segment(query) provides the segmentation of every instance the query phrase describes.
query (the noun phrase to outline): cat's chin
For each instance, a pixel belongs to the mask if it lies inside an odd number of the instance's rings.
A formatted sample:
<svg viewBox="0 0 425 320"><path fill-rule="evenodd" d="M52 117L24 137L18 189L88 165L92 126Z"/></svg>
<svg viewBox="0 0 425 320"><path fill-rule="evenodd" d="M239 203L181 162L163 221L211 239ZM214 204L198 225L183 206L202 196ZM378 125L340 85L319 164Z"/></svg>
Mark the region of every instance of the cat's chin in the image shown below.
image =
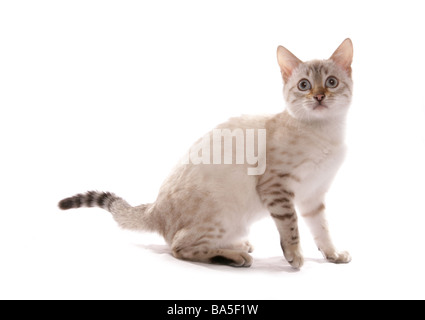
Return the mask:
<svg viewBox="0 0 425 320"><path fill-rule="evenodd" d="M309 117L308 115L309 120L318 120L327 121L329 120L334 121L338 119L340 119L346 116L348 107L341 105L336 107L334 104L316 104L318 105L310 106L308 113Z"/></svg>

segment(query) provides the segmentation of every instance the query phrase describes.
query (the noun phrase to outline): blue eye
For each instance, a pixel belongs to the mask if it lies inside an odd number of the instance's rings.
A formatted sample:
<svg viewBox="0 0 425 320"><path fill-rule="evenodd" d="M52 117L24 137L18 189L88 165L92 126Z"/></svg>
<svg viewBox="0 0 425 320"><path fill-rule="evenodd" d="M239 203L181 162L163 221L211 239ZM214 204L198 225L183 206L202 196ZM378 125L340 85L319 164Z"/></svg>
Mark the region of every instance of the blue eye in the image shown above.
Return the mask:
<svg viewBox="0 0 425 320"><path fill-rule="evenodd" d="M336 78L332 76L328 77L325 83L325 86L328 88L335 88L337 87L339 83L337 79L338 78Z"/></svg>
<svg viewBox="0 0 425 320"><path fill-rule="evenodd" d="M305 79L303 79L299 81L298 85L298 89L301 91L306 91L311 89L311 85L309 81Z"/></svg>

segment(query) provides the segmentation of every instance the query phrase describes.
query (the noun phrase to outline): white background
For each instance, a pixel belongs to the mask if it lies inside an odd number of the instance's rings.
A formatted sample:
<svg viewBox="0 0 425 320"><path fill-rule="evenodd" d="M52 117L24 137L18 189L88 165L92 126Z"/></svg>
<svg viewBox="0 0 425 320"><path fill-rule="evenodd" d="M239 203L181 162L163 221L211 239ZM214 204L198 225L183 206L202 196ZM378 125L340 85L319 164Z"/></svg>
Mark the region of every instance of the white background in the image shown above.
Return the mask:
<svg viewBox="0 0 425 320"><path fill-rule="evenodd" d="M0 135L1 142L0 191L0 298L165 299L350 299L425 298L424 254L425 116L424 9L421 1L86 1L1 1L0 6ZM252 226L251 241L255 246L253 266L247 270L179 261L173 258L160 236L123 231L116 226L109 214L99 209L84 209L62 212L56 206L60 199L83 191L95 189L115 192L135 205L154 201L160 185L174 164L193 142L217 124L242 113L277 113L283 109L282 82L276 60L276 46L284 45L301 59L327 58L347 36L354 42L353 70L355 89L347 130L348 156L329 194L327 206L331 230L337 247L351 252L354 261L347 265L335 265L324 262L302 223L301 236L306 262L300 272L292 270L282 256L277 232L270 218Z"/></svg>

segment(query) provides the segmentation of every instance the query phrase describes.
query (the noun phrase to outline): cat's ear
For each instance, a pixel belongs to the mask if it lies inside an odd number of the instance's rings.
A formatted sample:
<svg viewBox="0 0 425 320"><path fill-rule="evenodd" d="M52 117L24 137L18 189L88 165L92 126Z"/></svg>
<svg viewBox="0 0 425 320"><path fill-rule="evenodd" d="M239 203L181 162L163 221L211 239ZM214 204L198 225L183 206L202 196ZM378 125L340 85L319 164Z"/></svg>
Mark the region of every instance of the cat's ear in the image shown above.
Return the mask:
<svg viewBox="0 0 425 320"><path fill-rule="evenodd" d="M347 37L342 43L335 51L330 58L332 60L339 66L347 72L350 77L351 75L351 65L353 57L353 46L351 40Z"/></svg>
<svg viewBox="0 0 425 320"><path fill-rule="evenodd" d="M293 70L295 70L302 61L300 60L288 50L282 46L277 47L277 55L278 63L280 67L283 79L285 83L286 83L292 74Z"/></svg>

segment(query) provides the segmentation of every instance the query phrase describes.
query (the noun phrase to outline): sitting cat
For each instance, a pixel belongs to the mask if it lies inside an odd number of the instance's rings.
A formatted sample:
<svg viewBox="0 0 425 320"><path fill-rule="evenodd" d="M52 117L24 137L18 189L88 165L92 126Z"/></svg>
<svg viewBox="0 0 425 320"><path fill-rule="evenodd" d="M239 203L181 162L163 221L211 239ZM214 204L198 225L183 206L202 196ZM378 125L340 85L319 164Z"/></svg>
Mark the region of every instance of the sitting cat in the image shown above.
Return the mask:
<svg viewBox="0 0 425 320"><path fill-rule="evenodd" d="M287 107L282 113L269 116L245 116L230 119L215 129L236 131L248 134L248 130L265 133L263 143L258 139L258 161L264 161L264 168L256 173L247 174L247 169L251 168L247 161L230 161L220 164L209 160L210 155L203 151L204 164L187 161L179 163L160 188L156 202L133 207L124 200L109 192L89 192L64 199L58 204L61 209L98 206L109 211L120 226L128 229L158 232L164 237L176 258L200 262L226 264L237 267L249 267L252 263L252 247L246 239L249 227L255 221L267 215L272 216L280 235L280 242L286 260L295 268L299 268L304 264L300 248L296 212L304 218L312 233L319 249L327 260L336 263L347 263L352 259L347 252L340 252L335 249L330 237L325 216L324 198L338 169L343 162L345 151L344 136L346 117L352 97L351 65L353 53L352 41L346 38L328 60L316 60L303 62L281 45L277 50L277 56L284 83L284 96ZM248 145L248 136L242 143L238 147L232 146L230 157ZM225 149L211 149L219 153ZM195 153L191 156L199 156L198 149Z"/></svg>

